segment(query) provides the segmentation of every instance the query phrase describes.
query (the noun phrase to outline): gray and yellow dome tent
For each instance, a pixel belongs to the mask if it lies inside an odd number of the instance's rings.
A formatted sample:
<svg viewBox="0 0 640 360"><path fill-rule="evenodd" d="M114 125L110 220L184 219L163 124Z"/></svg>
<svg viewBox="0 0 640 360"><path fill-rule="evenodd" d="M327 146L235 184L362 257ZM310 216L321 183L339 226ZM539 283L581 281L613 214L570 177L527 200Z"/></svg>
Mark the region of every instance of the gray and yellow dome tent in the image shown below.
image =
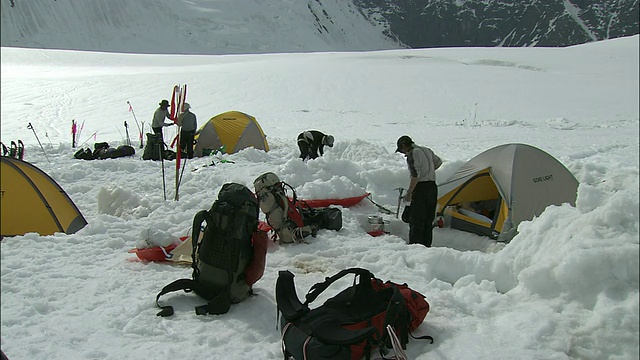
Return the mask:
<svg viewBox="0 0 640 360"><path fill-rule="evenodd" d="M539 215L549 206L568 203L575 207L577 195L578 182L570 171L554 157L535 147L524 144L506 144L489 149L471 159L445 181L438 185L438 215L445 217L452 228L487 236L502 241L509 241L515 236L518 224L523 221L530 220Z"/></svg>
<svg viewBox="0 0 640 360"><path fill-rule="evenodd" d="M0 206L1 210L0 232L2 237L9 236L23 235L30 232L34 232L43 236L61 232L72 234L84 227L87 222L76 206L61 187L47 174L35 166L27 162L13 158L2 156L0 170L0 185L1 193Z"/></svg>
<svg viewBox="0 0 640 360"><path fill-rule="evenodd" d="M212 151L217 150L224 146L224 152L229 154L237 152L248 147L269 151L269 147L264 133L257 120L253 116L237 111L229 111L215 116L202 125L196 132L195 138L196 144L194 150L194 156L198 157L207 155Z"/></svg>

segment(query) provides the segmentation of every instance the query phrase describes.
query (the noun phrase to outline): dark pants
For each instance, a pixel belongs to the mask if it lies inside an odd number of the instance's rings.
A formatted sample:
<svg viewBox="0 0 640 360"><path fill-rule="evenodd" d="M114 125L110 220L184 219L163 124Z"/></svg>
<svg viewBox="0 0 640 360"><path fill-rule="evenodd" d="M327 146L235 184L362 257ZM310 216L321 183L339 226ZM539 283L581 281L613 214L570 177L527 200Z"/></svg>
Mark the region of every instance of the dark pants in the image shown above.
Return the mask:
<svg viewBox="0 0 640 360"><path fill-rule="evenodd" d="M298 139L298 145L300 152L300 157L302 160L306 160L307 158L312 159L314 159L318 157L318 155L317 150L311 149L311 146L306 141Z"/></svg>
<svg viewBox="0 0 640 360"><path fill-rule="evenodd" d="M187 153L186 154L187 158L192 159L193 155L194 147L193 148L195 131L191 131L181 131L180 134L180 147L182 151Z"/></svg>
<svg viewBox="0 0 640 360"><path fill-rule="evenodd" d="M164 144L163 135L163 127L153 127L152 129L155 135L156 134L160 134L162 141Z"/></svg>
<svg viewBox="0 0 640 360"><path fill-rule="evenodd" d="M433 240L432 225L435 217L435 213L437 202L437 184L433 181L429 181L418 183L413 191L412 196L410 210L410 219L409 223L410 227L409 240L410 244L418 243L430 248Z"/></svg>

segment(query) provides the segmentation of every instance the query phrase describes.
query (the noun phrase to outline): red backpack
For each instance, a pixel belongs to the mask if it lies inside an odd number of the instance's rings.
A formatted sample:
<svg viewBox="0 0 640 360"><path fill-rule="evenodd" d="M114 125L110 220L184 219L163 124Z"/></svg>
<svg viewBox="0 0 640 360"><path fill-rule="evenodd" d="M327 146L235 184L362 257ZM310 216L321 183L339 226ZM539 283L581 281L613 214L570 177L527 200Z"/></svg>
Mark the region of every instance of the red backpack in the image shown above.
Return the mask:
<svg viewBox="0 0 640 360"><path fill-rule="evenodd" d="M276 298L278 310L282 315L280 322L285 359L293 358L298 360L307 359L359 360L364 354L369 359L371 351L377 347L383 356L392 348L399 352L395 344L405 350L411 330L415 330L424 320L429 310L429 305L423 295L404 284L383 281L374 277L368 270L359 268L349 268L341 271L323 282L313 285L302 303L298 299L293 281L294 275L288 271L280 271L276 286ZM329 299L320 307L310 309L309 304L334 282L348 274L353 274L359 280L351 286ZM419 338L434 341L431 336L424 336Z"/></svg>

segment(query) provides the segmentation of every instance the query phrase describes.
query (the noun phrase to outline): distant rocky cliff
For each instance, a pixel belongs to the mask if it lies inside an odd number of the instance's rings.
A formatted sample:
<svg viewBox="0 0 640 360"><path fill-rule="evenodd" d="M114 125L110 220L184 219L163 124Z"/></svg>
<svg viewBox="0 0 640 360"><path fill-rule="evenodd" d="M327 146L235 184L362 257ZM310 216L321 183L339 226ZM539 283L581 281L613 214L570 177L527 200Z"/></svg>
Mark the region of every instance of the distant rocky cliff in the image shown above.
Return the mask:
<svg viewBox="0 0 640 360"><path fill-rule="evenodd" d="M384 23L387 28L387 35L413 48L456 46L499 46L510 47L533 46L567 46L588 42L639 34L639 0L529 0L515 1L457 0L354 0L354 2L372 22Z"/></svg>

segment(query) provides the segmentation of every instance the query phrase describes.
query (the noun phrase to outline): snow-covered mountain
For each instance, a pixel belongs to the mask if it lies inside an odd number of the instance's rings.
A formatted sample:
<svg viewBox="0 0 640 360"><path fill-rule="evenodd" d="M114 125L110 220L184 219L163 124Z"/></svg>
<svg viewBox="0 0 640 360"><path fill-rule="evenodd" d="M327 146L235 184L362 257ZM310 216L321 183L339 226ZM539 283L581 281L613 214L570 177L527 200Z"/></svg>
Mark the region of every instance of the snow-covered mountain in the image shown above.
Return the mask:
<svg viewBox="0 0 640 360"><path fill-rule="evenodd" d="M481 0L208 0L45 0L41 1L3 0L1 4L1 46L18 47L141 53L216 54L347 51L435 47L490 46L564 46L637 34L639 23L638 0L491 1Z"/></svg>
<svg viewBox="0 0 640 360"><path fill-rule="evenodd" d="M393 49L402 47L383 34L384 26L370 22L351 1L339 0L226 0L220 1L198 0L45 0L41 1L3 0L1 4L1 46L114 52L199 54L226 54Z"/></svg>

